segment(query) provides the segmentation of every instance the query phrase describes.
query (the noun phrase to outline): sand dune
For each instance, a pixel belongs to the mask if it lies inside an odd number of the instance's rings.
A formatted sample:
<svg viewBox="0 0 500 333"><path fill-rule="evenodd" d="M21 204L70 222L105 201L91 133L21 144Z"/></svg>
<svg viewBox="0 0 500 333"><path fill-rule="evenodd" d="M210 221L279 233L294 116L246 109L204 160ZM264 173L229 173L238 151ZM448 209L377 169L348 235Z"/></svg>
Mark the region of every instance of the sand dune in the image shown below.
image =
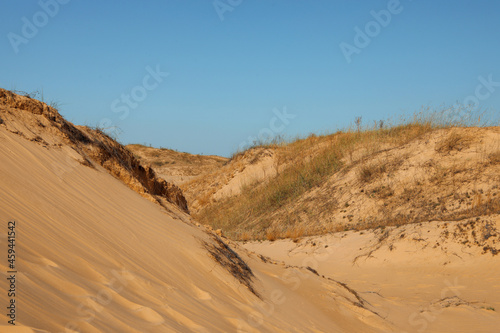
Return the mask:
<svg viewBox="0 0 500 333"><path fill-rule="evenodd" d="M351 231L291 240L239 243L218 236L192 219L182 201L183 195L177 187L157 179L154 172L140 165L120 145L101 133L65 122L56 111L39 102L4 92L0 101L0 241L4 259L0 260L0 302L5 310L12 297L7 295L11 282L7 258L8 222L15 221L16 243L15 280L16 326L9 325L7 315L0 322L0 332L360 332L497 332L500 325L500 255L500 216L494 214L453 221L435 221L357 232ZM240 172L246 177L260 177L250 166Z"/></svg>
<svg viewBox="0 0 500 333"><path fill-rule="evenodd" d="M231 160L221 169L194 179L182 187L191 208L192 215L205 224L224 229L229 237L238 240L284 238L308 235L315 235L354 229L358 230L391 225L398 225L436 220L448 221L500 212L500 127L442 127L421 121L386 129L372 129L362 132L340 132L319 137L313 136L286 144L251 149Z"/></svg>
<svg viewBox="0 0 500 333"><path fill-rule="evenodd" d="M8 325L6 317L0 324L1 332L297 332L378 332L389 329L392 325L376 315L370 307L360 306L352 292L336 282L323 279L305 268L301 268L301 277L304 281L298 289L287 278L291 268L266 262L254 255L249 255L235 244L227 245L180 210L162 206L135 191L118 176L114 175L73 146L43 114L35 114L21 105L8 104L4 99L0 115L0 194L1 248L6 249L7 221L16 220L17 311L15 328ZM0 262L1 277L0 290L8 290L6 259ZM0 304L8 304L7 292L1 292Z"/></svg>
<svg viewBox="0 0 500 333"><path fill-rule="evenodd" d="M216 156L196 155L165 148L155 148L137 144L126 145L126 148L133 152L140 160L143 164L152 166L157 171L158 175L167 181L179 185L187 182L200 175L212 172L223 166L229 159L224 157Z"/></svg>
<svg viewBox="0 0 500 333"><path fill-rule="evenodd" d="M286 285L279 277L284 274L284 268L271 266L261 263L255 258L247 258L256 276L253 281L261 299L256 296L209 256L200 242L213 242L210 236L200 228L170 216L158 206L144 199L107 173L80 165L66 164L64 152L50 150L0 129L2 163L0 167L2 189L0 217L1 221L16 220L18 235L19 324L52 332L60 332L75 326L85 332L154 332L177 331L222 332L236 331L239 324L248 329L258 326L254 331L274 331L279 328L284 332L300 327L299 331L308 331L310 325L325 333L336 322L307 296L314 290L321 295L321 282L310 282L312 290L301 293L289 292L284 305L260 322L259 317L248 321L248 316L269 305L273 290L281 287L287 293ZM50 167L53 163L68 170L61 181ZM299 303L309 304L310 313L305 313ZM354 312L345 322L357 322ZM341 307L333 298L324 302ZM4 292L0 300L4 305L7 301ZM6 289L5 278L0 287ZM335 286L332 293L342 288ZM5 262L0 269L6 271ZM5 233L1 242L5 243Z"/></svg>

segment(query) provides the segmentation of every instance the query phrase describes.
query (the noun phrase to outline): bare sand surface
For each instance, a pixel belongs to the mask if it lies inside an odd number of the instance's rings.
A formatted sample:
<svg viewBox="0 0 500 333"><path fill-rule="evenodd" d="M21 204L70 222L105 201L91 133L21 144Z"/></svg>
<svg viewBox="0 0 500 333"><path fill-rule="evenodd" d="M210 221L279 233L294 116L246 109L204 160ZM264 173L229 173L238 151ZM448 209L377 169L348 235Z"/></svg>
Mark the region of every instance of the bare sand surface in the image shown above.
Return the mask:
<svg viewBox="0 0 500 333"><path fill-rule="evenodd" d="M346 283L370 304L380 316L397 327L399 332L498 332L500 325L500 255L494 255L499 238L500 215L457 222L431 222L373 231L336 233L331 235L305 238L296 243L291 240L281 240L273 242L251 242L244 244L245 249L291 266L309 266L320 275ZM479 245L474 242L484 239L488 241Z"/></svg>

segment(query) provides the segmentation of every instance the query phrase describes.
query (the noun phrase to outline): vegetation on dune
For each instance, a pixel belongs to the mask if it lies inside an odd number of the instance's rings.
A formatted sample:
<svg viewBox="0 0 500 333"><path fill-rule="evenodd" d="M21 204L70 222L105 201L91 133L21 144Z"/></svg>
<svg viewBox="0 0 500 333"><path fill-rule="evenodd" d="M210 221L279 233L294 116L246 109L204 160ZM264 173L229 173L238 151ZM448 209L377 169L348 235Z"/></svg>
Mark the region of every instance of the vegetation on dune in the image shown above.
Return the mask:
<svg viewBox="0 0 500 333"><path fill-rule="evenodd" d="M306 226L300 222L301 217L287 210L298 199L304 201L310 193L312 200L317 200L312 193L321 187L334 175L342 175L355 168L358 180L362 184L369 184L399 167L404 161L404 155L392 160L374 160L372 157L394 148L400 147L437 130L476 125L484 125L477 113L460 111L468 117L450 117L450 108L440 112L430 112L426 110L407 119L400 120L394 125L386 125L382 122L376 122L372 127L362 127L360 117L353 128L322 136L312 135L306 138L287 142L258 143L259 147L274 149L277 175L267 181L245 186L239 195L209 203L194 216L201 222L223 230L228 237L241 240L252 239L267 239L272 240L286 237L295 238L305 235L350 229L372 228L384 225L396 225L421 221L424 215L416 216L387 215L384 220L366 221L362 224L341 225L333 223L329 226L315 226L313 222ZM471 138L452 130L450 135L438 143L435 150L443 154L452 151L466 149L472 143ZM474 207L474 214L483 211L500 211L497 198L491 198ZM393 191L390 187L381 186L374 195L387 198L392 197ZM316 201L318 205L336 204L325 199ZM493 162L498 160L498 154L490 154L489 159ZM315 217L304 208L304 216ZM240 156L246 152L241 152L232 157ZM409 189L407 195L415 194ZM351 204L345 202L346 208Z"/></svg>

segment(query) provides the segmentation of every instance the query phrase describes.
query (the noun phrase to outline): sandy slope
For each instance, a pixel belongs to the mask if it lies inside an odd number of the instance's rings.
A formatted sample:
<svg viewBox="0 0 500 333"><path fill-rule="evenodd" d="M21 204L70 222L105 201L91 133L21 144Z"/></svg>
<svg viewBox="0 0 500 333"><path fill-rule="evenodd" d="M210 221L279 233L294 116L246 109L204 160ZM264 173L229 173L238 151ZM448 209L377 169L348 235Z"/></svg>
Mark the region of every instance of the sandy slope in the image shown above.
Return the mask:
<svg viewBox="0 0 500 333"><path fill-rule="evenodd" d="M312 137L281 146L249 150L217 171L197 178L182 187L193 213L199 221L223 229L231 238L243 240L250 238L256 239L292 237L296 235L318 235L334 231L367 229L384 225L397 225L434 220L445 221L500 212L500 127L488 127L434 128L415 123L384 130L367 131L360 134L341 132L321 137ZM262 156L252 165L253 157ZM241 191L243 184L250 185ZM332 151L338 159L331 157Z"/></svg>
<svg viewBox="0 0 500 333"><path fill-rule="evenodd" d="M252 186L257 182L263 183L277 174L275 152L271 149L257 147L236 155L220 167L210 171L208 170L203 172L189 181L180 185L190 205L191 212L195 213L214 202L239 195L245 186Z"/></svg>
<svg viewBox="0 0 500 333"><path fill-rule="evenodd" d="M180 211L169 211L135 192L107 170L94 163L93 167L47 123L34 129L33 125L44 118L19 109L11 110L8 118L0 106L0 226L0 248L6 253L7 222L15 219L17 242L17 325L15 329L8 326L6 316L0 322L0 332L310 332L384 332L392 329L392 325L377 315L371 306L360 304L355 292L335 281L322 278L304 268L299 269L302 283L299 289L293 276L296 269L270 263L239 248L241 259L235 252ZM0 262L0 304L7 305L7 261L4 257ZM40 139L31 140L27 134L45 128Z"/></svg>
<svg viewBox="0 0 500 333"><path fill-rule="evenodd" d="M143 164L152 166L160 177L177 185L185 183L200 175L210 173L222 167L229 159L221 156L205 155L196 155L165 148L159 148L149 147L138 144L133 144L125 146L138 157Z"/></svg>
<svg viewBox="0 0 500 333"><path fill-rule="evenodd" d="M321 275L343 281L356 290L384 319L398 327L397 332L498 332L500 325L500 254L500 215L455 222L430 222L372 231L351 232L306 238L296 243L290 240L271 242L253 242L245 244L246 249L292 266L309 266Z"/></svg>

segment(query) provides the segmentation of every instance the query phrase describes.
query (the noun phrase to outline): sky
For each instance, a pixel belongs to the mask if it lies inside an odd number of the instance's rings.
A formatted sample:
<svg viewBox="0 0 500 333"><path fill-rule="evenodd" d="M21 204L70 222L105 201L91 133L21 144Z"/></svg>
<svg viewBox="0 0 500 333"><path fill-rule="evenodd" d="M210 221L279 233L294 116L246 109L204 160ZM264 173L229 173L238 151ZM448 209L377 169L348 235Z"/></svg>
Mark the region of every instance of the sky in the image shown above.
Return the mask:
<svg viewBox="0 0 500 333"><path fill-rule="evenodd" d="M500 2L481 0L397 0L381 1L325 0L176 0L148 1L42 0L38 1L3 1L0 16L0 88L36 94L37 98L56 105L63 116L74 124L102 127L124 144L140 143L198 154L228 156L260 139L278 136L289 138L332 132L349 126L360 116L365 125L381 119L392 119L418 111L424 106L433 108L464 103L498 116L500 109Z"/></svg>

